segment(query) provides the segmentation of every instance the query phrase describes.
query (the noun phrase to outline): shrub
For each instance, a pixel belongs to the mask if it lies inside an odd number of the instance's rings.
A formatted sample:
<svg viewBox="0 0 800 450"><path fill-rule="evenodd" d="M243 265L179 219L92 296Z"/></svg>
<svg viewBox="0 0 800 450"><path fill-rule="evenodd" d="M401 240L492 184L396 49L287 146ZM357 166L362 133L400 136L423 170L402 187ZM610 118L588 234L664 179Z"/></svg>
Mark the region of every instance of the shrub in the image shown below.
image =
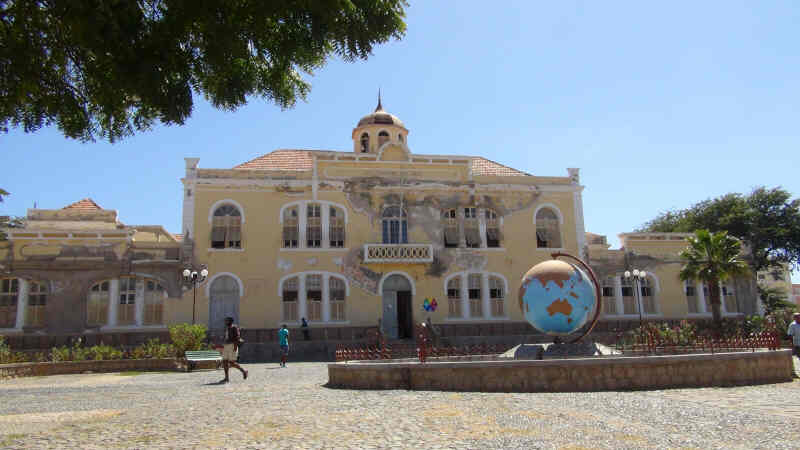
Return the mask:
<svg viewBox="0 0 800 450"><path fill-rule="evenodd" d="M0 336L0 364L8 364L15 363L24 362L28 361L28 357L25 353L19 352L13 352L6 340L4 336Z"/></svg>
<svg viewBox="0 0 800 450"><path fill-rule="evenodd" d="M174 355L182 358L187 350L204 350L208 348L206 341L206 335L207 329L204 325L198 324L194 325L188 324L177 324L169 327L169 331L174 350Z"/></svg>
<svg viewBox="0 0 800 450"><path fill-rule="evenodd" d="M113 360L122 359L124 355L122 351L113 347L106 345L100 344L102 345L96 345L88 349L93 359L98 361L103 360Z"/></svg>
<svg viewBox="0 0 800 450"><path fill-rule="evenodd" d="M134 359L157 358L166 358L175 355L176 351L173 345L162 343L157 339L154 338L149 340L145 343L131 350L129 356Z"/></svg>
<svg viewBox="0 0 800 450"><path fill-rule="evenodd" d="M55 362L70 361L70 349L66 346L61 347L53 347L50 351L50 358L49 356L50 361Z"/></svg>

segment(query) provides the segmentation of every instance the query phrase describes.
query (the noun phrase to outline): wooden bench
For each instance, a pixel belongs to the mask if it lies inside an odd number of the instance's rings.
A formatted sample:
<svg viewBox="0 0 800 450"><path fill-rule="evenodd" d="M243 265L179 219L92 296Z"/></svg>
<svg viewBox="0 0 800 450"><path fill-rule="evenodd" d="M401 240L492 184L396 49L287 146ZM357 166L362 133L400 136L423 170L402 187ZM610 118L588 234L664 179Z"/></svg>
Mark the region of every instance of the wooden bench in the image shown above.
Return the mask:
<svg viewBox="0 0 800 450"><path fill-rule="evenodd" d="M222 356L220 352L215 350L206 350L204 351L185 351L185 358L187 362L187 370L189 371L193 370L194 367L197 362L208 361L217 361L217 367L218 369L222 361Z"/></svg>

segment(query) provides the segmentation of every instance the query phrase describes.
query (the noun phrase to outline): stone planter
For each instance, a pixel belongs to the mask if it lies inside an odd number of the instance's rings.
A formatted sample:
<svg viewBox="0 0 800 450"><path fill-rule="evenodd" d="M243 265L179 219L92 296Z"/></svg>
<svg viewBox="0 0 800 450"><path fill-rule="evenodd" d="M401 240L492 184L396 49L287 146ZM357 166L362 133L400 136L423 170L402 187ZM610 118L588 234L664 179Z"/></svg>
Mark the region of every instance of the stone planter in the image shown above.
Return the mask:
<svg viewBox="0 0 800 450"><path fill-rule="evenodd" d="M40 363L20 363L0 365L0 379L28 376L41 376L67 374L74 374L88 372L112 372L135 371L169 371L180 370L186 365L183 361L173 358L164 358L162 359L127 359L119 360L89 361L48 362Z"/></svg>

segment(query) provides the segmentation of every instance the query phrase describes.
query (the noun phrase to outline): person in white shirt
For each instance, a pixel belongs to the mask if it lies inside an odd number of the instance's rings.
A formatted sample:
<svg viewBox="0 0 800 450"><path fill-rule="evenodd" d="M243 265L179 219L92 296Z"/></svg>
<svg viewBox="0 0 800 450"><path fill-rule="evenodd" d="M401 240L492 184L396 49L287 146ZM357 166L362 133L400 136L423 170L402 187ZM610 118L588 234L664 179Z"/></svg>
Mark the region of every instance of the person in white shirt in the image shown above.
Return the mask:
<svg viewBox="0 0 800 450"><path fill-rule="evenodd" d="M800 313L796 313L793 315L794 321L789 325L787 333L788 335L792 336L793 343L792 343L794 355L800 357Z"/></svg>

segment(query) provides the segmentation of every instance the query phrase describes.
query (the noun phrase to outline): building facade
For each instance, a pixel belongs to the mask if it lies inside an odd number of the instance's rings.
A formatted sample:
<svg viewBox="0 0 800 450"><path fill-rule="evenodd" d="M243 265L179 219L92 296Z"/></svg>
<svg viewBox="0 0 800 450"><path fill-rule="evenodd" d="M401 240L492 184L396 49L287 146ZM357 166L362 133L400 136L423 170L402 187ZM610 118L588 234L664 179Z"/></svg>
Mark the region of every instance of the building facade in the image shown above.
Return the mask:
<svg viewBox="0 0 800 450"><path fill-rule="evenodd" d="M277 150L230 169L201 168L197 159L187 158L184 180L183 232L195 263L206 265L211 275L197 306L200 319L214 326L230 315L247 328L275 328L284 323L294 327L305 317L312 328L325 328L327 335L337 335L343 328L381 326L390 337L411 337L412 323L429 319L444 326L469 324L486 330L507 324L524 322L514 297L520 276L534 264L548 259L554 250L582 255L585 244L579 169L568 169L566 176L534 176L483 158L459 155L419 155L412 153L408 130L399 119L383 110L380 103L374 112L361 119L351 133L352 147L349 151Z"/></svg>
<svg viewBox="0 0 800 450"><path fill-rule="evenodd" d="M0 335L21 337L65 334L164 333L168 324L196 321L219 333L225 317L231 316L257 340L270 340L280 325L298 326L305 317L314 339L338 340L363 338L365 329L379 327L391 338L411 338L413 323L430 320L448 337L531 334L516 297L522 274L558 250L587 260L597 273L603 293L602 319L608 327L634 323L641 314L648 319L711 318L708 290L700 283L679 281L680 253L688 235L671 233L622 233L622 249L610 249L605 237L585 232L579 169L569 168L563 176L532 175L478 156L414 154L405 123L382 108L380 101L374 112L360 119L351 133L352 147L346 151L276 150L231 168L202 168L199 158L185 158L181 234L170 234L162 227L121 224L116 211L103 209L88 198L58 210L29 209L24 227L8 230L8 240L0 243ZM754 279L733 280L721 287L724 314L733 318L759 312ZM185 268L209 270L208 279L195 290L184 285L181 274ZM621 274L635 268L648 272L639 291Z"/></svg>

